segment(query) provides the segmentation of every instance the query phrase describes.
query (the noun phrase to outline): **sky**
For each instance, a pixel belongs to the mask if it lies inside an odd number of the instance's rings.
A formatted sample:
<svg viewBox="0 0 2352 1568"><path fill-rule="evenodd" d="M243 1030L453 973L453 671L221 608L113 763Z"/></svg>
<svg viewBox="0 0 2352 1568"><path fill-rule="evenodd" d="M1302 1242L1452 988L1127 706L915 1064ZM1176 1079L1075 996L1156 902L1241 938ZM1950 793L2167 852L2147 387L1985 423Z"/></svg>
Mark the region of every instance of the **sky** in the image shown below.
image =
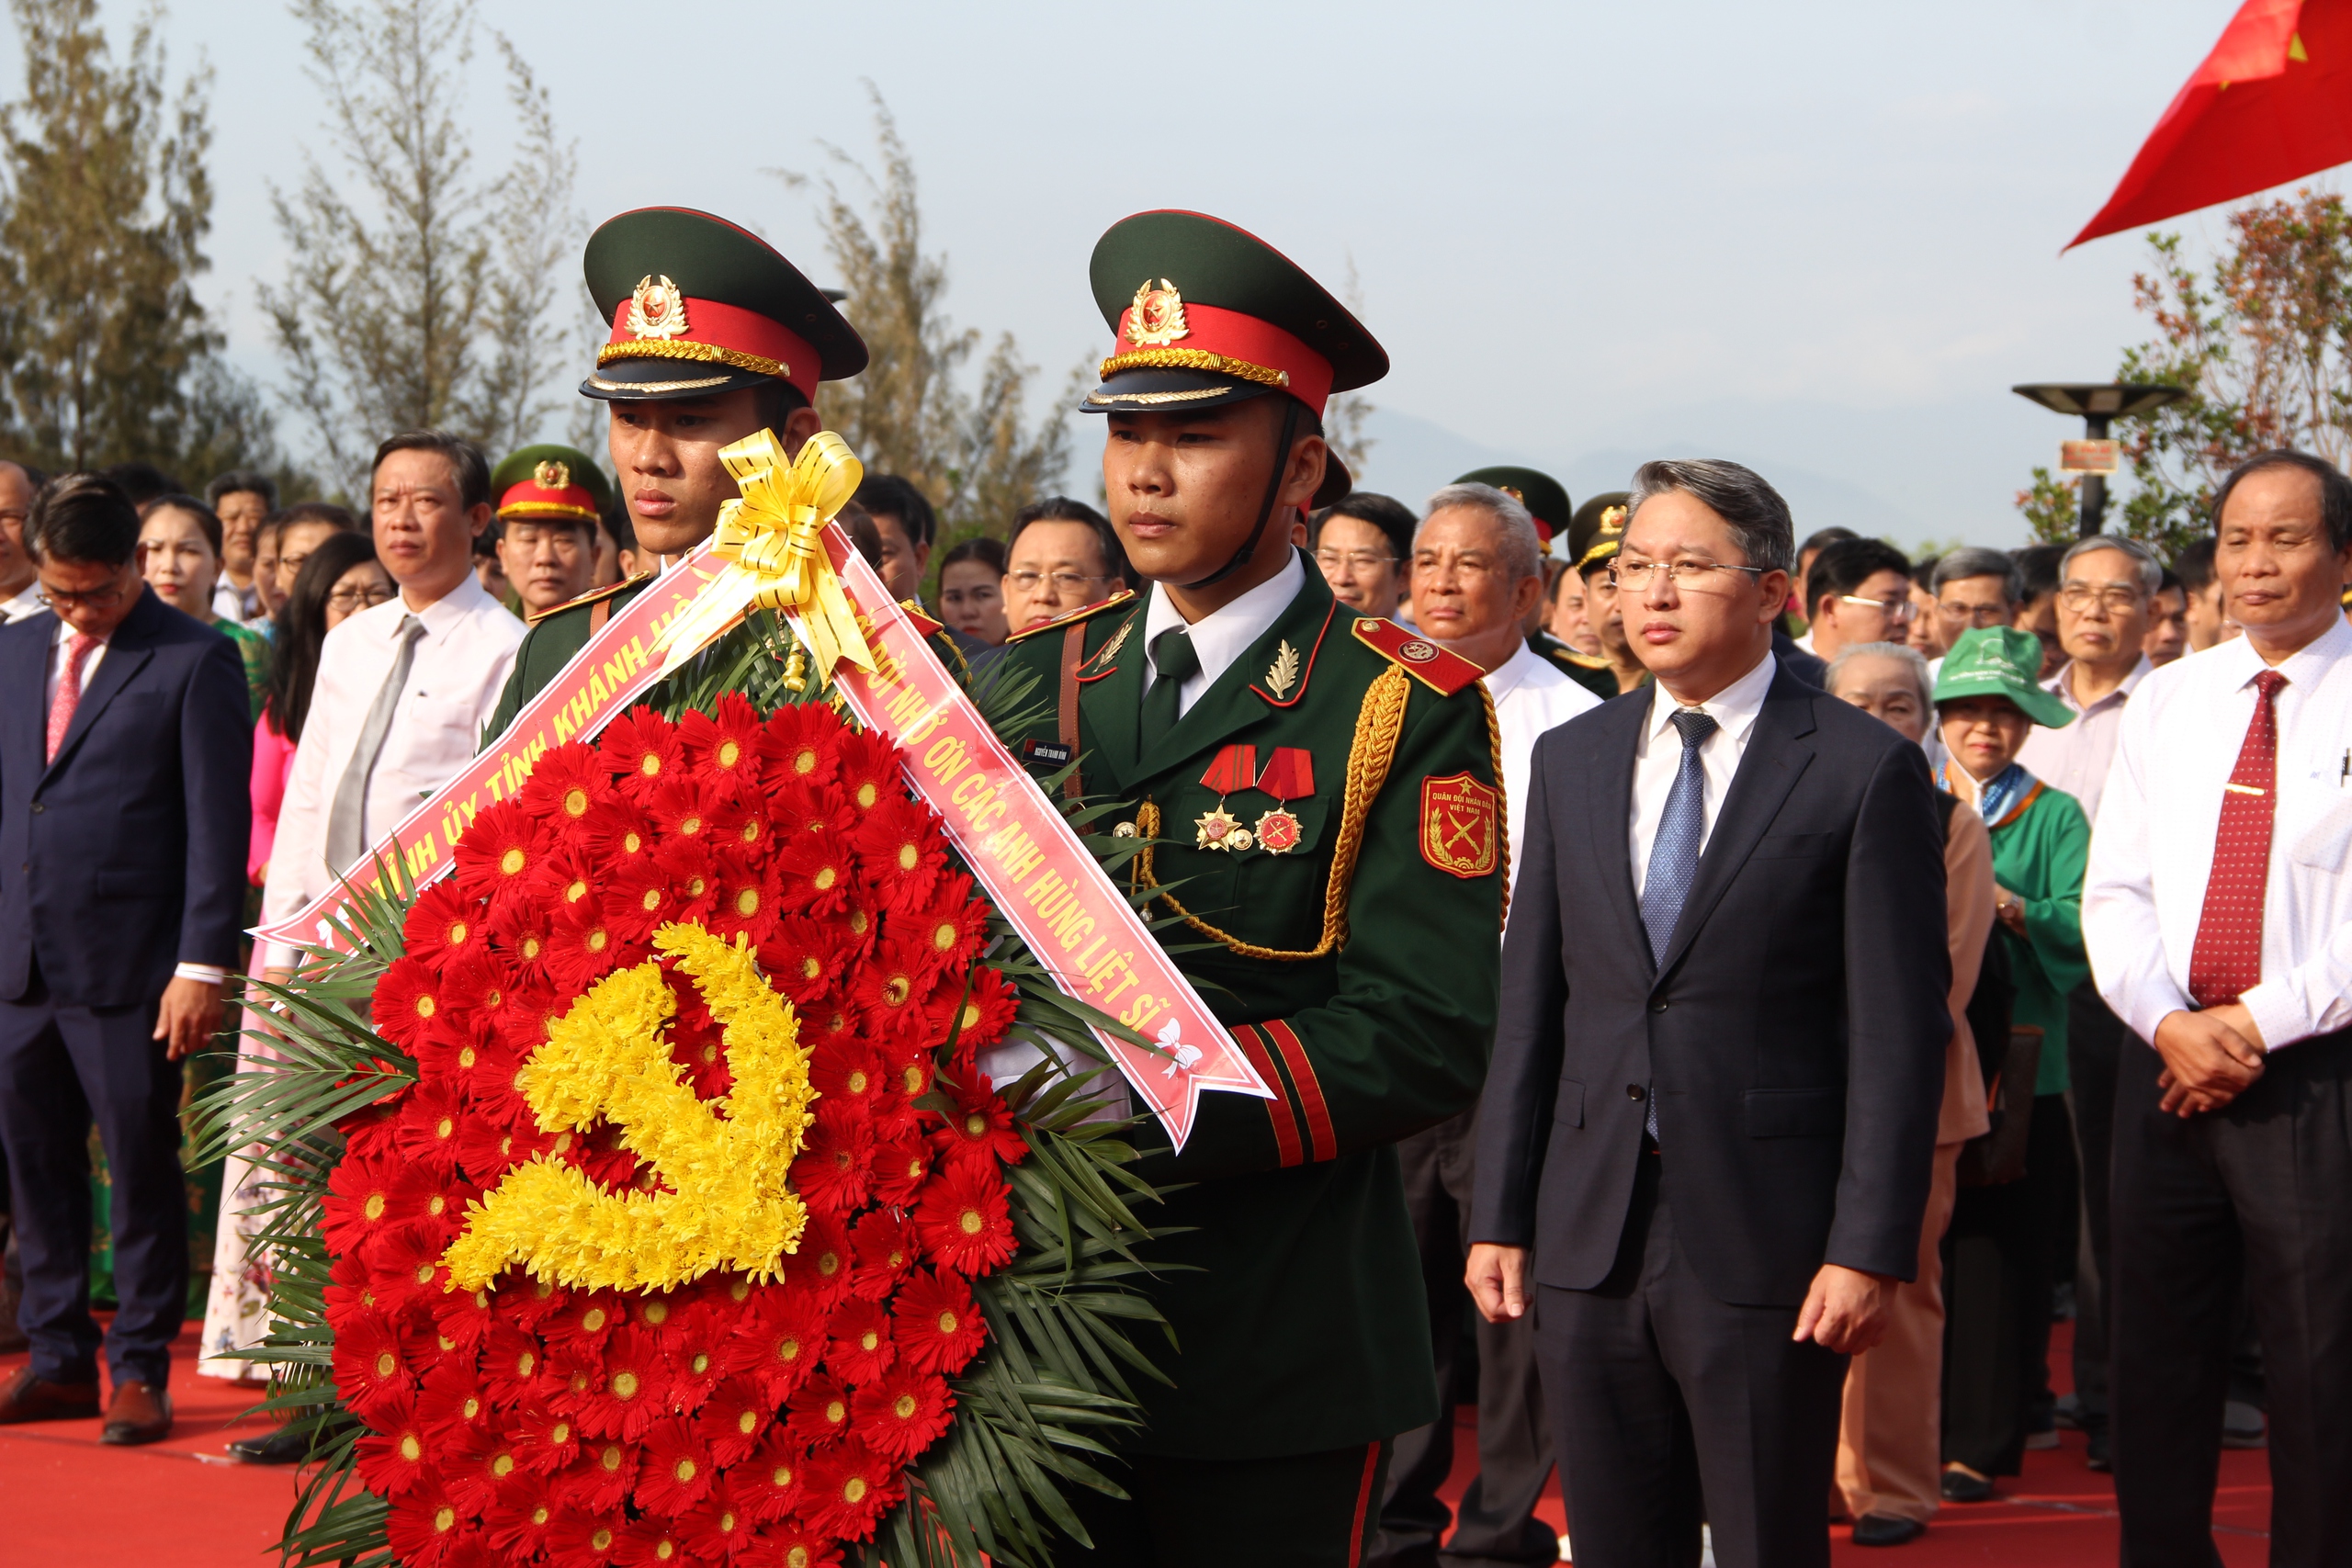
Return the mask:
<svg viewBox="0 0 2352 1568"><path fill-rule="evenodd" d="M701 206L759 230L820 283L830 280L810 197L764 171L822 172L826 141L871 156L870 82L894 111L921 180L927 248L945 254L956 322L1013 336L1049 389L1108 343L1086 286L1088 253L1109 222L1146 207L1191 207L1240 223L1343 293L1352 268L1365 321L1392 355L1392 375L1372 389L1374 446L1363 483L1414 501L1477 463L1517 460L1554 471L1576 497L1619 486L1645 457L1712 455L1749 462L1790 495L1801 530L1837 522L1903 541L2022 542L2013 495L2077 427L2010 394L2018 381L2106 379L2143 329L2130 286L2147 252L2139 236L2115 236L2060 255L2233 12L2235 0L1977 0L1964 6L1830 3L1224 4L1117 8L1056 4L544 3L479 0L481 27L505 32L537 70L581 154L580 211L589 221L649 203ZM179 1L163 24L175 73L202 59L216 71L213 266L201 292L222 314L235 363L267 384L280 376L254 296L286 266L269 201L329 147L298 20L268 4ZM514 135L485 36L470 109L477 157L501 166ZM1091 495L1095 428L1080 422L1071 490ZM2180 221L2196 251L2222 228L2218 209ZM103 0L110 28L126 32L135 7ZM0 52L0 80L20 80L13 41Z"/></svg>

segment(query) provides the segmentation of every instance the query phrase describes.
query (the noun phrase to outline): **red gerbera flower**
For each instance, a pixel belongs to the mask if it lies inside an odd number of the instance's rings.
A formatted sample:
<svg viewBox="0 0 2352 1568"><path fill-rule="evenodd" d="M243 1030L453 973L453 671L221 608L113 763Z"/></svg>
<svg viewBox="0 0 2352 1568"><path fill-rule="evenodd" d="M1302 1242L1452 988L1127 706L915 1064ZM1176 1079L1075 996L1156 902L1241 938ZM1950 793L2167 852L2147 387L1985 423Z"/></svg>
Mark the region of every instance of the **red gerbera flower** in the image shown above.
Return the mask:
<svg viewBox="0 0 2352 1568"><path fill-rule="evenodd" d="M991 968L974 968L968 991L963 996L952 1022L958 1055L966 1055L999 1043L1013 1022L1019 1005L1019 995L999 971Z"/></svg>
<svg viewBox="0 0 2352 1568"><path fill-rule="evenodd" d="M535 1332L566 1304L554 1281L511 1270L499 1280L493 1295L494 1309L502 1320Z"/></svg>
<svg viewBox="0 0 2352 1568"><path fill-rule="evenodd" d="M866 1202L868 1186L868 1162L873 1150L873 1131L863 1120L845 1115L819 1117L801 1152L791 1167L790 1184L814 1210L845 1215Z"/></svg>
<svg viewBox="0 0 2352 1568"><path fill-rule="evenodd" d="M605 1381L604 1390L585 1402L580 1415L583 1428L594 1435L638 1438L667 1410L667 1371L654 1337L633 1325L616 1330L607 1340L605 1352Z"/></svg>
<svg viewBox="0 0 2352 1568"><path fill-rule="evenodd" d="M669 919L673 898L669 876L651 855L635 858L612 871L605 879L605 908L615 931L628 940L645 941L658 925Z"/></svg>
<svg viewBox="0 0 2352 1568"><path fill-rule="evenodd" d="M707 845L713 841L712 826L720 803L715 785L684 773L666 780L651 793L645 808L662 840L691 839Z"/></svg>
<svg viewBox="0 0 2352 1568"><path fill-rule="evenodd" d="M600 1350L609 1335L628 1320L625 1298L616 1292L606 1291L575 1291L569 1295L562 1308L544 1324L541 1333L550 1353L571 1345Z"/></svg>
<svg viewBox="0 0 2352 1568"><path fill-rule="evenodd" d="M912 1461L947 1429L954 1400L944 1378L905 1368L889 1372L853 1394L854 1436L877 1453L903 1464Z"/></svg>
<svg viewBox="0 0 2352 1568"><path fill-rule="evenodd" d="M353 1111L335 1124L346 1140L345 1160L397 1161L396 1133L401 1100L397 1096Z"/></svg>
<svg viewBox="0 0 2352 1568"><path fill-rule="evenodd" d="M878 1201L899 1209L913 1205L933 1173L934 1151L921 1132L910 1124L878 1140L869 1165L871 1195ZM860 1293L867 1293L865 1285L859 1285Z"/></svg>
<svg viewBox="0 0 2352 1568"><path fill-rule="evenodd" d="M590 897L602 871L585 844L557 840L542 854L527 875L523 896L558 913Z"/></svg>
<svg viewBox="0 0 2352 1568"><path fill-rule="evenodd" d="M458 1134L463 1109L453 1088L443 1081L426 1081L419 1084L407 1094L395 1137L404 1157L428 1165L444 1173L458 1169Z"/></svg>
<svg viewBox="0 0 2352 1568"><path fill-rule="evenodd" d="M600 901L592 896L555 913L546 963L548 976L558 993L575 993L586 990L628 955L629 944L623 942L605 917Z"/></svg>
<svg viewBox="0 0 2352 1568"><path fill-rule="evenodd" d="M850 1046L857 1041L860 1018L854 1008L842 999L828 998L810 1007L800 1018L800 1043L818 1060L825 1059L830 1053Z"/></svg>
<svg viewBox="0 0 2352 1568"><path fill-rule="evenodd" d="M556 1495L571 1506L594 1515L618 1515L635 1474L631 1447L615 1436L583 1442L580 1458L555 1477Z"/></svg>
<svg viewBox="0 0 2352 1568"><path fill-rule="evenodd" d="M401 1207L397 1192L404 1168L393 1160L347 1156L329 1175L329 1194L322 1208L322 1233L331 1253L352 1255L406 1223L413 1215Z"/></svg>
<svg viewBox="0 0 2352 1568"><path fill-rule="evenodd" d="M809 1381L787 1401L786 1429L803 1445L813 1450L842 1435L847 1430L850 1416L849 1396L843 1385L831 1376L820 1374Z"/></svg>
<svg viewBox="0 0 2352 1568"><path fill-rule="evenodd" d="M729 1561L731 1554L748 1551L754 1539L756 1517L752 1507L743 1495L744 1486L732 1472L721 1476L705 1501L678 1520L678 1528L685 1542L688 1562L700 1564L717 1564Z"/></svg>
<svg viewBox="0 0 2352 1568"><path fill-rule="evenodd" d="M854 1227L854 1242L857 1259L852 1280L852 1295L871 1302L886 1301L894 1292L899 1280L915 1263L920 1242L910 1219L888 1209L876 1209L860 1217ZM836 1334L842 1319L835 1317Z"/></svg>
<svg viewBox="0 0 2352 1568"><path fill-rule="evenodd" d="M709 931L731 942L740 934L755 945L765 941L775 931L783 909L776 882L746 862L729 869L719 879L714 909L707 922Z"/></svg>
<svg viewBox="0 0 2352 1568"><path fill-rule="evenodd" d="M489 931L497 948L505 955L509 965L510 989L526 991L546 987L548 980L545 963L553 918L551 911L527 900L493 908L489 916Z"/></svg>
<svg viewBox="0 0 2352 1568"><path fill-rule="evenodd" d="M556 746L538 757L516 797L524 809L553 825L559 833L584 835L595 804L612 793L609 767L594 748L580 741Z"/></svg>
<svg viewBox="0 0 2352 1568"><path fill-rule="evenodd" d="M510 1487L529 1483L516 1439L499 1427L484 1424L452 1452L445 1449L436 1457L450 1496L466 1515L478 1517L508 1496Z"/></svg>
<svg viewBox="0 0 2352 1568"><path fill-rule="evenodd" d="M601 867L615 868L630 864L650 854L656 844L651 826L642 808L626 798L608 798L598 801L585 822L582 839Z"/></svg>
<svg viewBox="0 0 2352 1568"><path fill-rule="evenodd" d="M392 962L379 981L370 1002L370 1021L378 1034L413 1055L447 1026L441 1017L441 976L414 958L404 956Z"/></svg>
<svg viewBox="0 0 2352 1568"><path fill-rule="evenodd" d="M489 901L493 912L523 891L530 874L548 848L548 828L511 799L487 807L471 820L454 846L455 873L459 888L471 897Z"/></svg>
<svg viewBox="0 0 2352 1568"><path fill-rule="evenodd" d="M786 1518L796 1508L805 1475L807 1450L782 1428L771 1428L752 1457L729 1473L740 1490L735 1495L761 1520Z"/></svg>
<svg viewBox="0 0 2352 1568"><path fill-rule="evenodd" d="M537 1336L503 1323L493 1326L483 1352L481 1369L485 1386L496 1404L510 1405L521 1403L536 1385L544 1371L544 1348Z"/></svg>
<svg viewBox="0 0 2352 1568"><path fill-rule="evenodd" d="M702 1311L684 1311L675 1316L676 1332L664 1337L663 1348L670 1372L670 1409L689 1414L699 1409L724 1376L723 1353L725 1337L713 1317Z"/></svg>
<svg viewBox="0 0 2352 1568"><path fill-rule="evenodd" d="M462 1119L458 1154L459 1167L470 1180L484 1189L494 1184L506 1170L526 1162L552 1142L514 1114L521 1103L518 1097L512 1105L502 1102L493 1114L478 1111Z"/></svg>
<svg viewBox="0 0 2352 1568"><path fill-rule="evenodd" d="M479 1038L459 1048L450 1062L466 1102L489 1118L501 1121L529 1120L529 1112L515 1086L515 1077L524 1057L500 1038L494 1024Z"/></svg>
<svg viewBox="0 0 2352 1568"><path fill-rule="evenodd" d="M743 1460L756 1445L774 1415L777 1402L765 1398L755 1378L741 1375L725 1379L716 1386L696 1418L696 1429L718 1465L729 1468Z"/></svg>
<svg viewBox="0 0 2352 1568"><path fill-rule="evenodd" d="M368 1283L387 1311L398 1314L414 1314L416 1327L429 1320L430 1305L444 1293L449 1273L439 1262L446 1245L409 1226L379 1240L374 1254L375 1271Z"/></svg>
<svg viewBox="0 0 2352 1568"><path fill-rule="evenodd" d="M528 1562L549 1547L559 1506L552 1478L534 1475L514 1488L486 1514L484 1523L491 1546L505 1562Z"/></svg>
<svg viewBox="0 0 2352 1568"><path fill-rule="evenodd" d="M548 1038L547 1026L572 1005L569 998L560 1002L542 978L538 980L510 973L509 984L493 1023L497 1039L514 1057L518 1065ZM544 953L544 930L541 926L539 938Z"/></svg>
<svg viewBox="0 0 2352 1568"><path fill-rule="evenodd" d="M899 1038L910 1044L930 1045L931 1022L921 1005L930 992L934 973L921 963L917 953L903 941L887 937L876 944L876 952L855 976L851 992L876 1036Z"/></svg>
<svg viewBox="0 0 2352 1568"><path fill-rule="evenodd" d="M1004 1180L991 1172L953 1164L927 1187L916 1207L915 1222L929 1258L969 1275L984 1274L1013 1258L1016 1247Z"/></svg>
<svg viewBox="0 0 2352 1568"><path fill-rule="evenodd" d="M632 1500L639 1508L673 1519L707 1495L718 1469L707 1446L686 1421L672 1417L653 1424L641 1445L639 1468L632 1490Z"/></svg>
<svg viewBox="0 0 2352 1568"><path fill-rule="evenodd" d="M490 1406L475 1371L454 1359L446 1361L426 1377L415 1408L432 1438L431 1449L435 1450L463 1440L489 1419Z"/></svg>
<svg viewBox="0 0 2352 1568"><path fill-rule="evenodd" d="M992 1175L997 1161L1017 1165L1027 1153L1027 1145L1016 1129L1012 1113L981 1075L974 1072L967 1085L941 1080L957 1107L955 1114L931 1134L933 1142L945 1153L952 1167L968 1165Z"/></svg>
<svg viewBox="0 0 2352 1568"><path fill-rule="evenodd" d="M921 908L896 911L886 915L886 932L906 938L913 951L925 954L934 972L958 971L977 959L988 941L989 906L972 897L970 878L959 872L941 878L931 900Z"/></svg>
<svg viewBox="0 0 2352 1568"><path fill-rule="evenodd" d="M795 1292L768 1292L752 1315L737 1323L723 1353L726 1370L756 1378L763 1403L771 1408L786 1400L813 1374L821 1357L826 1308Z"/></svg>
<svg viewBox="0 0 2352 1568"><path fill-rule="evenodd" d="M917 1371L949 1375L958 1372L980 1349L987 1333L985 1319L976 1305L967 1280L952 1270L924 1269L910 1272L893 1301L892 1309L902 1363Z"/></svg>
<svg viewBox="0 0 2352 1568"><path fill-rule="evenodd" d="M837 1568L843 1561L838 1543L806 1523L795 1518L764 1525L757 1532L749 1555L736 1560L750 1568Z"/></svg>
<svg viewBox="0 0 2352 1568"><path fill-rule="evenodd" d="M443 877L423 890L410 910L404 924L404 944L407 955L434 969L446 961L481 953L487 941L481 903L460 888L455 878Z"/></svg>
<svg viewBox="0 0 2352 1568"><path fill-rule="evenodd" d="M888 1315L878 1302L853 1299L833 1311L829 1325L830 1337L825 1352L826 1370L842 1382L854 1387L876 1381L892 1363L896 1355Z"/></svg>
<svg viewBox="0 0 2352 1568"><path fill-rule="evenodd" d="M429 1164L408 1165L395 1184L392 1207L435 1248L445 1248L461 1230L469 1202L479 1196L481 1190L454 1170L438 1170Z"/></svg>
<svg viewBox="0 0 2352 1568"><path fill-rule="evenodd" d="M434 1468L428 1458L429 1438L417 1416L413 1395L404 1389L388 1393L378 1404L369 1423L374 1430L359 1438L356 1447L356 1465L369 1490L388 1498L399 1498L424 1480Z"/></svg>
<svg viewBox="0 0 2352 1568"><path fill-rule="evenodd" d="M829 1118L842 1124L866 1122L889 1087L879 1055L865 1043L853 1040L832 1044L819 1052L811 1064L811 1082L820 1096L818 1102L820 1122Z"/></svg>
<svg viewBox="0 0 2352 1568"><path fill-rule="evenodd" d="M390 1319L376 1312L360 1312L337 1326L333 1352L333 1365L336 1385L345 1403L372 1425L378 1414L413 1407L419 1382L409 1362L410 1348Z"/></svg>
<svg viewBox="0 0 2352 1568"><path fill-rule="evenodd" d="M763 765L772 754L773 742L755 709L740 693L722 693L710 716L691 709L680 717L678 736L696 773L707 779L757 783Z"/></svg>
<svg viewBox="0 0 2352 1568"><path fill-rule="evenodd" d="M903 1489L899 1468L854 1438L811 1456L801 1509L809 1525L837 1539L861 1540L869 1538L881 1516L899 1500Z"/></svg>
<svg viewBox="0 0 2352 1568"><path fill-rule="evenodd" d="M514 1424L518 1439L516 1451L526 1467L539 1474L552 1474L575 1463L581 1452L582 1434L577 1422L571 1416L537 1403L527 1404L518 1414Z"/></svg>
<svg viewBox="0 0 2352 1568"><path fill-rule="evenodd" d="M888 799L905 797L899 752L895 744L876 732L843 731L839 742L836 783L850 805L863 817Z"/></svg>
<svg viewBox="0 0 2352 1568"><path fill-rule="evenodd" d="M809 834L826 837L844 837L856 825L857 814L839 791L828 785L812 786L791 781L772 783L763 795L779 842Z"/></svg>
<svg viewBox="0 0 2352 1568"><path fill-rule="evenodd" d="M632 801L645 803L661 785L684 772L684 750L672 725L648 708L637 706L612 722L602 734L598 750L612 772L622 793Z"/></svg>
<svg viewBox="0 0 2352 1568"><path fill-rule="evenodd" d="M547 1557L551 1568L608 1568L628 1525L617 1502L604 1507L590 1507L574 1502L559 1511L550 1529Z"/></svg>
<svg viewBox="0 0 2352 1568"><path fill-rule="evenodd" d="M492 1299L487 1291L442 1292L431 1305L436 1335L469 1351L481 1346L497 1321L492 1310Z"/></svg>
<svg viewBox="0 0 2352 1568"><path fill-rule="evenodd" d="M647 1517L635 1520L623 1529L616 1544L613 1561L619 1568L680 1568L686 1561L686 1548L675 1519Z"/></svg>
<svg viewBox="0 0 2352 1568"><path fill-rule="evenodd" d="M655 864L669 880L672 900L670 920L699 920L714 906L717 897L716 875L707 847L695 840L674 839L663 842L655 852Z"/></svg>
<svg viewBox="0 0 2352 1568"><path fill-rule="evenodd" d="M737 784L720 788L710 830L713 841L757 864L765 864L776 839L775 822L765 796L753 786Z"/></svg>
<svg viewBox="0 0 2352 1568"><path fill-rule="evenodd" d="M854 861L840 840L830 837L800 836L778 846L772 859L783 904L787 912L817 917L837 915L848 907L855 878Z"/></svg>
<svg viewBox="0 0 2352 1568"><path fill-rule="evenodd" d="M897 791L866 813L850 836L863 874L878 891L886 908L908 912L926 906L946 858L947 845L931 807Z"/></svg>
<svg viewBox="0 0 2352 1568"><path fill-rule="evenodd" d="M841 740L846 732L841 719L821 702L781 705L767 717L766 728L778 777L815 786L831 783L836 773Z"/></svg>
<svg viewBox="0 0 2352 1568"><path fill-rule="evenodd" d="M407 1568L445 1568L453 1547L462 1538L461 1528L469 1524L468 1516L436 1480L427 1479L416 1485L390 1511L386 1523L389 1541L399 1561Z"/></svg>
<svg viewBox="0 0 2352 1568"><path fill-rule="evenodd" d="M824 994L832 982L842 946L833 923L793 915L781 915L773 934L758 947L758 960L764 974L797 1006L807 1006Z"/></svg>

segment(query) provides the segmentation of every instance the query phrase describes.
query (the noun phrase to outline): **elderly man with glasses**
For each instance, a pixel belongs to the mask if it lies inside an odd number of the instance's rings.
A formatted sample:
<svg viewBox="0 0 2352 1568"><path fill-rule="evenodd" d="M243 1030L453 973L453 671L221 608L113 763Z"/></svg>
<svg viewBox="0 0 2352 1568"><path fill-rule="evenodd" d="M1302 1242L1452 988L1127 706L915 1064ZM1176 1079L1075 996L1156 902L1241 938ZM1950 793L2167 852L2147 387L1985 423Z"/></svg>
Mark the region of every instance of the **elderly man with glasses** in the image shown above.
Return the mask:
<svg viewBox="0 0 2352 1568"><path fill-rule="evenodd" d="M2015 562L2004 551L1967 546L1951 551L1938 559L1929 581L1941 645L1949 649L1965 631L2013 624L2021 594L2021 581ZM1930 680L1936 671L1931 664Z"/></svg>

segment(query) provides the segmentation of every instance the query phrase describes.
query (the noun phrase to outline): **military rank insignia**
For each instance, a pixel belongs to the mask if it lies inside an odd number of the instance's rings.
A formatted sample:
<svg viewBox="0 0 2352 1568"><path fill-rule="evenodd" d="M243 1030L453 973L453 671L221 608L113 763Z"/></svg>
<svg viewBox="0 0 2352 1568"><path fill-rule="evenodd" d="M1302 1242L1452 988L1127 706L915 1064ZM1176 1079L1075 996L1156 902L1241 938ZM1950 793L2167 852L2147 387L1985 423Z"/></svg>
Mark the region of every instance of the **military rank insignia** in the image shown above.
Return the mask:
<svg viewBox="0 0 2352 1568"><path fill-rule="evenodd" d="M1424 860L1434 868L1462 879L1474 879L1492 873L1497 866L1500 826L1500 793L1465 773L1442 778L1425 778L1421 784L1419 847Z"/></svg>

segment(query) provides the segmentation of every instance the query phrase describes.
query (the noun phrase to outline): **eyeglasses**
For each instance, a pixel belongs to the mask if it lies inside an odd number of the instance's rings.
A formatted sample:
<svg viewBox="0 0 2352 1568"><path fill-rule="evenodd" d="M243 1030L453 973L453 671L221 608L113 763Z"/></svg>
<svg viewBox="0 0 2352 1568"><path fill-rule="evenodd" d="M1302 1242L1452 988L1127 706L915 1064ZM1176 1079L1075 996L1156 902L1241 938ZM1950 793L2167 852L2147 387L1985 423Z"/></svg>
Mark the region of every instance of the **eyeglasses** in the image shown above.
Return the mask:
<svg viewBox="0 0 2352 1568"><path fill-rule="evenodd" d="M1669 563L1624 559L1621 557L1606 572L1610 587L1639 592L1646 590L1657 570L1664 568L1668 581L1679 589L1695 588L1719 580L1711 575L1720 572L1747 572L1760 577L1767 569L1698 560L1679 560Z"/></svg>
<svg viewBox="0 0 2352 1568"><path fill-rule="evenodd" d="M2086 610L2096 602L2109 612L2127 612L2141 603L2143 596L2140 589L2125 584L2111 584L2097 588L2082 583L2069 583L2062 586L2057 594L2058 603L2065 609L2075 612Z"/></svg>
<svg viewBox="0 0 2352 1568"><path fill-rule="evenodd" d="M353 610L370 608L389 601L395 592L392 588L370 584L357 587L339 586L328 594L326 604L338 608Z"/></svg>
<svg viewBox="0 0 2352 1568"><path fill-rule="evenodd" d="M1950 622L1978 628L2007 624L2010 617L2010 609L2006 604L1973 604L1939 602L1936 607L1940 616Z"/></svg>
<svg viewBox="0 0 2352 1568"><path fill-rule="evenodd" d="M1064 572L1042 573L1033 570L1007 572L1006 581L1025 594L1035 592L1041 582L1049 582L1057 594L1082 592L1089 585L1107 581L1107 577Z"/></svg>
<svg viewBox="0 0 2352 1568"><path fill-rule="evenodd" d="M1339 571L1343 568L1354 573L1366 574L1382 566L1394 564L1399 558L1366 551L1343 551L1325 549L1317 551L1315 558L1319 567L1327 573Z"/></svg>
<svg viewBox="0 0 2352 1568"><path fill-rule="evenodd" d="M53 610L76 607L97 610L108 609L119 604L131 590L119 583L107 587L85 592L53 591L43 587L37 592L37 598L40 604Z"/></svg>
<svg viewBox="0 0 2352 1568"><path fill-rule="evenodd" d="M1910 622L1917 614L1917 604L1907 598L1900 600L1879 600L1857 595L1844 594L1839 596L1841 603L1880 610L1892 623L1904 624Z"/></svg>

